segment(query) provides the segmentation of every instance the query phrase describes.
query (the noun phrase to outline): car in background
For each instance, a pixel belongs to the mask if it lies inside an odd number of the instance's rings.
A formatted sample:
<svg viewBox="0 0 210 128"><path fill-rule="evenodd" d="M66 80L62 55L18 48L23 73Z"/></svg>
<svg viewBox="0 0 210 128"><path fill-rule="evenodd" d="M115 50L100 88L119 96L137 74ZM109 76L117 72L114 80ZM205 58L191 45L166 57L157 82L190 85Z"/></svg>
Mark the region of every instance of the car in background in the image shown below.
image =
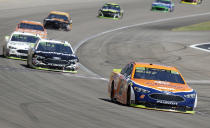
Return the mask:
<svg viewBox="0 0 210 128"><path fill-rule="evenodd" d="M61 29L68 31L72 30L72 22L71 18L69 14L65 12L55 11L51 11L49 15L47 15L49 16L45 18L43 22L45 28Z"/></svg>
<svg viewBox="0 0 210 128"><path fill-rule="evenodd" d="M145 63L136 62L132 62L128 64L122 69L114 69L111 74L110 79L108 85L108 93L110 97L111 101L115 102L114 101L130 106L157 110L168 111L186 113L194 113L194 109L196 108L197 102L197 95L196 91L189 87L182 76L180 72L174 67Z"/></svg>
<svg viewBox="0 0 210 128"><path fill-rule="evenodd" d="M180 3L191 4L195 5L203 3L202 2L202 0L180 0Z"/></svg>
<svg viewBox="0 0 210 128"><path fill-rule="evenodd" d="M119 4L113 3L106 3L101 7L103 8L99 9L98 13L98 17L109 18L117 19L121 19L123 16L124 11L122 9Z"/></svg>
<svg viewBox="0 0 210 128"><path fill-rule="evenodd" d="M155 0L152 4L151 10L154 11L158 11L169 12L173 12L174 10L174 2L173 4L172 0Z"/></svg>
<svg viewBox="0 0 210 128"><path fill-rule="evenodd" d="M41 37L42 38L47 38L47 32L42 23L40 22L34 21L30 21L25 20L21 21L18 25L17 24L16 31L24 32L27 32L35 34L39 34Z"/></svg>
<svg viewBox="0 0 210 128"><path fill-rule="evenodd" d="M30 33L14 31L10 36L5 36L5 39L6 43L3 47L3 56L9 58L13 59L17 59L26 60L28 55L28 50L34 46L37 41L41 39L42 38L38 35L37 35Z"/></svg>
<svg viewBox="0 0 210 128"><path fill-rule="evenodd" d="M50 40L43 39L38 42L37 42L34 48L30 49L28 57L27 62L28 67L37 69L44 70L59 71L66 72L77 73L79 59L78 58L75 54L70 44L66 41Z"/></svg>

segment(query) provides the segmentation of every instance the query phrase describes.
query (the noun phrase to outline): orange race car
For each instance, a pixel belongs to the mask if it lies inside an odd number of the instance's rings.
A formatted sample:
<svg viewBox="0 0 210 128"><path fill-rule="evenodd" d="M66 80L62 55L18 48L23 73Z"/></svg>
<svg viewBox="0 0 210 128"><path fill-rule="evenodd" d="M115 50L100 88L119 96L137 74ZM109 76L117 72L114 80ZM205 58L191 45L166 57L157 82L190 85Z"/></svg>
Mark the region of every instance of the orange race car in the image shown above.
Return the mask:
<svg viewBox="0 0 210 128"><path fill-rule="evenodd" d="M69 14L65 12L53 11L51 11L47 18L44 19L43 23L45 28L61 29L68 31L72 30L72 22L71 18Z"/></svg>
<svg viewBox="0 0 210 128"><path fill-rule="evenodd" d="M16 30L16 31L27 32L40 35L42 39L43 38L47 38L47 32L42 23L41 22L31 21L24 20L22 21L17 25Z"/></svg>
<svg viewBox="0 0 210 128"><path fill-rule="evenodd" d="M189 87L186 83L179 71L174 67L165 66L153 64L133 62L128 64L122 69L114 69L111 75L110 80L108 86L108 92L112 102L116 101L126 105L135 107L153 109L165 111L169 111L187 113L194 113L194 109L196 108L197 102L197 95L196 91Z"/></svg>

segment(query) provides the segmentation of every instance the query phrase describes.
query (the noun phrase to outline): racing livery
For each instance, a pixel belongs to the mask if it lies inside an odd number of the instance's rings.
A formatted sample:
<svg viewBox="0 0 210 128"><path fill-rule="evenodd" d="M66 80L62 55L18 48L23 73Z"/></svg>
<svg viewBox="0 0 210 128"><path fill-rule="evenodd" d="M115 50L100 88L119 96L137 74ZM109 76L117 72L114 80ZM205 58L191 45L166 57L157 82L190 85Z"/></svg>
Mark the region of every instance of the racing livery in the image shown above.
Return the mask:
<svg viewBox="0 0 210 128"><path fill-rule="evenodd" d="M131 62L125 66L122 70L120 69L114 69L111 75L108 86L108 91L111 101L116 101L126 105L136 107L143 108L160 110L165 111L169 111L185 113L194 113L194 109L196 108L197 102L197 96L196 91L189 87L186 83L179 71L174 67L152 64L135 62Z"/></svg>
<svg viewBox="0 0 210 128"><path fill-rule="evenodd" d="M35 35L31 33L28 33L15 31L15 32L12 33L11 36L5 36L5 41L7 42L3 47L3 56L9 58L13 59L17 59L26 60L27 59L28 51L31 47L33 47L38 40L40 40L40 36L39 35Z"/></svg>
<svg viewBox="0 0 210 128"><path fill-rule="evenodd" d="M76 73L78 68L78 62L79 60L77 56L75 55L73 50L70 44L66 41L62 42L64 41L51 40L41 39L35 44L34 48L30 49L28 57L27 62L28 67L38 69L44 70L59 71Z"/></svg>
<svg viewBox="0 0 210 128"><path fill-rule="evenodd" d="M98 13L98 17L108 18L119 19L123 17L123 15L124 11L121 9L119 4L113 3L107 3L103 5L101 9L99 9Z"/></svg>
<svg viewBox="0 0 210 128"><path fill-rule="evenodd" d="M46 28L61 29L68 31L72 30L72 21L70 15L68 13L56 11L51 11L47 18L44 19L44 27Z"/></svg>
<svg viewBox="0 0 210 128"><path fill-rule="evenodd" d="M42 23L41 22L31 21L24 20L22 21L17 25L16 30L16 31L27 32L35 34L39 34L41 37L42 38L47 38L47 32L45 28L44 30L44 27Z"/></svg>
<svg viewBox="0 0 210 128"><path fill-rule="evenodd" d="M170 0L156 0L152 3L152 7L151 10L154 11L159 11L170 12L174 11L174 3Z"/></svg>
<svg viewBox="0 0 210 128"><path fill-rule="evenodd" d="M180 3L192 4L195 5L203 3L202 2L202 0L180 0Z"/></svg>

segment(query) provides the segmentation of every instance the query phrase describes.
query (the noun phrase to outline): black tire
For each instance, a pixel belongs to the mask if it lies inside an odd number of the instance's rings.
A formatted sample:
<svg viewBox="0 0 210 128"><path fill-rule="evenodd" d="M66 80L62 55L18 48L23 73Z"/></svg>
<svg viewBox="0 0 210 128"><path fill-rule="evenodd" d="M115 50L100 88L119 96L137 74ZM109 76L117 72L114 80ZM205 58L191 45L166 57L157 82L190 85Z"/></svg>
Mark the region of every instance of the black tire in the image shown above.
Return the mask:
<svg viewBox="0 0 210 128"><path fill-rule="evenodd" d="M5 47L7 46L3 46L3 57L5 57L5 58L9 56Z"/></svg>
<svg viewBox="0 0 210 128"><path fill-rule="evenodd" d="M112 82L111 91L110 98L113 103L115 101L114 96L114 82Z"/></svg>
<svg viewBox="0 0 210 128"><path fill-rule="evenodd" d="M35 68L35 67L32 63L32 61L30 57L28 57L27 60L27 66L30 68Z"/></svg>
<svg viewBox="0 0 210 128"><path fill-rule="evenodd" d="M130 98L131 96L131 92L130 94L131 90L130 86L129 85L127 92L127 104L125 105L130 106L131 102Z"/></svg>

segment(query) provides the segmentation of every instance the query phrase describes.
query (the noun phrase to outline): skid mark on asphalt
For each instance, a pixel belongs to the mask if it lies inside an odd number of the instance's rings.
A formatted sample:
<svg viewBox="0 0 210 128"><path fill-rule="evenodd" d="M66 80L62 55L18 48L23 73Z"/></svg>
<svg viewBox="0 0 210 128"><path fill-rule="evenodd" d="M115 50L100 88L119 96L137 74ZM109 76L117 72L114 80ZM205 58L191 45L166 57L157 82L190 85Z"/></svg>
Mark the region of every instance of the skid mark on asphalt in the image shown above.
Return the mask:
<svg viewBox="0 0 210 128"><path fill-rule="evenodd" d="M195 17L199 16L210 15L210 12L205 12L207 13L195 14L184 16L182 16L170 18L163 19L152 21L145 22L137 24L130 25L114 29L112 29L96 34L86 38L86 39L83 40L77 43L77 44L74 48L75 54L79 48L88 41L90 40L106 34L109 33L125 29L134 27L138 26L149 25L147 24L157 23L169 21L174 20L188 18ZM83 70L87 71L89 73L97 76L99 77L101 76L97 74L87 68L81 64L80 64ZM182 58L178 58L178 60L180 59Z"/></svg>

